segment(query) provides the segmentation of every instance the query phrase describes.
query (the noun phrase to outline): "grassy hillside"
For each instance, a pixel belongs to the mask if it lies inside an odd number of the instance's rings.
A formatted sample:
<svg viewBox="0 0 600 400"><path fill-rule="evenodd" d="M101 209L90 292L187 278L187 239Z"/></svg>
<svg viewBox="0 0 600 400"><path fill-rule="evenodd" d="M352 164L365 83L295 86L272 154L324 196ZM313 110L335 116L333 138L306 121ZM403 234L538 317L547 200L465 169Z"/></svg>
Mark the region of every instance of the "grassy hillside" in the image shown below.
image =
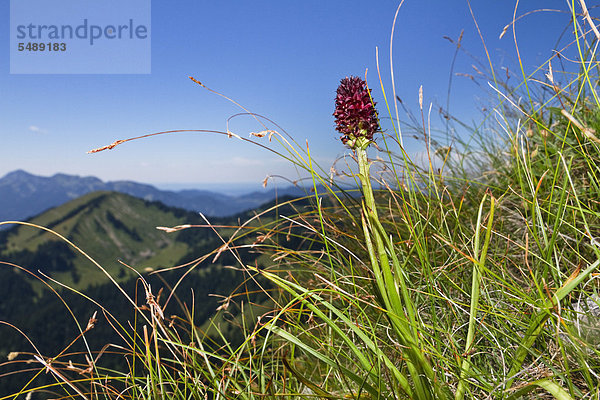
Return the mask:
<svg viewBox="0 0 600 400"><path fill-rule="evenodd" d="M43 213L31 219L31 223L48 228L64 236L74 243L106 269L111 275L121 280L134 276L132 272L118 263L118 259L140 272L173 266L190 251L190 245L178 240L178 234L169 234L155 228L159 226L173 226L186 223L192 218L197 218L194 213L164 206L159 203L148 202L123 194L112 192L95 192ZM106 275L77 251L54 234L27 226L18 226L4 233L0 239L1 256L4 261L14 262L33 272L41 271L66 284L82 289L90 285L105 282Z"/></svg>
<svg viewBox="0 0 600 400"><path fill-rule="evenodd" d="M98 321L92 331L86 336L87 346L98 353L106 344L126 345L123 340L129 333L126 328L136 323L136 308L126 299L124 292L141 306L146 304L146 294L139 274L119 264L120 259L139 272L161 304L164 314L171 321L186 321L191 315L202 334L222 335L233 343L242 341L241 330L236 326L241 324L239 300L232 300L212 325L209 321L225 297L236 291L249 294L240 300L245 302L246 312L251 307L262 313L269 300L244 274L227 266L235 263L235 257L227 251L197 263L197 267L183 268L159 274L148 273L195 260L218 249L223 241L209 228L192 228L170 233L155 228L159 226L171 227L183 224L205 225L200 215L114 192L97 192L89 194L32 218L30 223L49 228L65 237L98 262L118 283L118 288L104 272L58 236L35 227L19 225L0 233L0 292L4 295L0 303L0 375L0 395L21 389L34 374L26 373L13 374L32 358L32 341L41 354L52 358L68 347L68 361L80 361L87 348L81 340L69 347L89 318L96 312ZM233 218L211 219L211 223L221 226L218 233L225 239L233 233L238 218L249 219L253 213L248 212ZM117 351L116 355L103 355L98 363L107 368L126 368L124 355ZM250 243L261 233L248 225L242 245ZM259 257L247 249L239 249L236 253L249 262ZM73 289L68 290L44 278L38 271ZM50 384L49 375L35 379L36 385ZM21 354L13 361L6 361L11 351ZM274 216L265 214L261 222L273 220ZM25 271L43 278L37 280ZM167 303L167 298L172 292L174 297ZM184 273L186 278L177 286ZM21 270L7 263L19 265ZM57 291L49 290L47 283Z"/></svg>

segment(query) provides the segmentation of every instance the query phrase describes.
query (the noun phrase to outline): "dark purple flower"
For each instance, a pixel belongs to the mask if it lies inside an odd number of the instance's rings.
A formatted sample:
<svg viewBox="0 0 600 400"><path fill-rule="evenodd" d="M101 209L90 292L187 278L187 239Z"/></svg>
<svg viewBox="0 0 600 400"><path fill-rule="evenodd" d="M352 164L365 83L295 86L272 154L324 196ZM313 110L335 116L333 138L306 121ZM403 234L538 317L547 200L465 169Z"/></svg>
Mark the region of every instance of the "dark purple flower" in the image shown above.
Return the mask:
<svg viewBox="0 0 600 400"><path fill-rule="evenodd" d="M342 134L340 138L344 144L348 144L353 148L356 139L363 137L372 142L374 133L380 130L378 117L375 108L376 103L371 100L370 91L367 87L366 82L359 77L347 77L342 79L337 90L334 115L336 126L336 130Z"/></svg>

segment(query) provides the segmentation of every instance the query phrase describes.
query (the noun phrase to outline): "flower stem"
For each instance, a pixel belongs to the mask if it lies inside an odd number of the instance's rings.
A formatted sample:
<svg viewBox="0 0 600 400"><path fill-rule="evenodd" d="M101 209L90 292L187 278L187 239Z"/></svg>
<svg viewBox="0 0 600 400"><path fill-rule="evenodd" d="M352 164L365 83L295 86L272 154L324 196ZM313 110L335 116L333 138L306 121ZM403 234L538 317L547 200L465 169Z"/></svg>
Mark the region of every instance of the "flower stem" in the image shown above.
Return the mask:
<svg viewBox="0 0 600 400"><path fill-rule="evenodd" d="M358 137L354 147L358 159L359 169L359 177L362 186L363 202L363 216L362 221L366 244L369 254L377 287L379 291L392 326L401 344L405 346L407 366L412 377L415 390L415 398L423 399L444 398L435 379L434 372L418 344L418 336L415 331L416 327L416 322L412 304L400 265L395 254L392 240L388 237L378 217L377 208L370 178L370 167L366 150L370 142L365 137ZM392 271L389 256L391 256L394 267L395 277Z"/></svg>

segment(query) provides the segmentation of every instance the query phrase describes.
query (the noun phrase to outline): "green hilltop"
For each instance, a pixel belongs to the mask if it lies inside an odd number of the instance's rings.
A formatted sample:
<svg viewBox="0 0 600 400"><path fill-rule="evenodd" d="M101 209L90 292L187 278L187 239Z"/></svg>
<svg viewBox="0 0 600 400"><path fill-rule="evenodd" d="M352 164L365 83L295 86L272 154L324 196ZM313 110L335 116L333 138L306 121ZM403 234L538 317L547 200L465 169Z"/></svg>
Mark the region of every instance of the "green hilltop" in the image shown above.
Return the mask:
<svg viewBox="0 0 600 400"><path fill-rule="evenodd" d="M178 239L180 233L167 233L155 228L159 226L170 227L198 220L198 214L165 206L157 202L150 202L115 192L94 192L45 212L31 219L29 223L48 228L65 237L96 261L112 276L120 280L133 277L134 273L121 264L119 260L140 272L173 267L187 254L192 251L192 246ZM81 253L54 234L34 227L19 225L3 233L0 239L0 255L2 259L19 265L35 273L40 271L65 284L81 289L107 281L106 275ZM218 241L206 239L206 245L219 247Z"/></svg>
<svg viewBox="0 0 600 400"><path fill-rule="evenodd" d="M163 295L156 298L163 306L170 290L185 273L185 278L177 288L175 296L164 309L165 316L187 319L186 312L193 314L195 323L204 333L223 335L233 342L241 340L238 326L241 320L238 306L234 304L209 327L209 321L225 297L236 291L249 294L242 298L246 310L255 307L260 314L268 304L266 295L260 293L252 282L247 282L244 274L226 266L235 264L233 256L225 251L216 259L213 254L195 267L192 262L220 247L223 241L209 228L192 228L169 233L156 227L172 227L184 224L199 225L206 224L199 214L115 192L94 192L33 217L27 223L47 228L65 237L97 262L119 285L121 289L141 306L147 303L140 276L151 286L153 295L158 295L160 287L166 289ZM121 338L98 305L119 321L134 321L134 307L104 272L72 246L56 235L43 229L24 225L17 225L0 232L0 292L4 295L0 303L0 321L6 322L19 329L33 341L41 352L49 356L56 355L76 337L79 332L73 316L83 325L94 312L98 311L98 324L86 337L89 345L97 351L108 343L121 344ZM31 345L24 336L8 325L0 325L0 360L6 360L10 352L32 352ZM9 393L26 383L31 376L10 374L18 366L0 362L0 393ZM248 212L229 218L211 218L211 223L222 226L235 226L239 218L245 220L252 214ZM106 366L122 365L123 357L106 355L102 359ZM253 262L259 255L241 249L240 254L246 262ZM173 267L190 262L187 267L159 274L149 274L159 269ZM219 233L226 239L233 228L220 228ZM71 351L85 351L79 342ZM73 290L68 290L52 281L57 281ZM247 240L253 240L255 235L250 234ZM133 271L118 261L132 267Z"/></svg>

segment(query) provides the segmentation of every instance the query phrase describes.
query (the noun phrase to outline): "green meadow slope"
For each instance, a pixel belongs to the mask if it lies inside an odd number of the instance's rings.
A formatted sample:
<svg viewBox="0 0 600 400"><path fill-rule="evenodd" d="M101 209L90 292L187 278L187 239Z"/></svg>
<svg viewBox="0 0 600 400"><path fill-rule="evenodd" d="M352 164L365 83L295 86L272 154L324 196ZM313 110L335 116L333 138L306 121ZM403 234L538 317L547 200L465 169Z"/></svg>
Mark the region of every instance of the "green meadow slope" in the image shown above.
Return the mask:
<svg viewBox="0 0 600 400"><path fill-rule="evenodd" d="M43 213L31 219L30 223L46 227L64 236L97 262L112 276L122 280L133 277L134 273L121 264L119 260L140 272L174 266L194 247L178 239L179 235L158 230L157 226L174 226L198 219L196 214L114 192L94 192ZM93 284L100 284L107 280L106 274L73 247L54 234L40 229L22 225L1 233L0 239L0 256L2 260L17 264L35 273L39 271L61 282L78 289L84 289ZM218 241L207 239L205 244L218 246Z"/></svg>
<svg viewBox="0 0 600 400"><path fill-rule="evenodd" d="M13 373L23 363L29 362L33 348L25 336L30 339L44 356L55 357L76 338L90 316L98 310L98 322L93 330L85 336L92 351L98 351L108 343L123 345L119 326L114 326L114 320L135 322L135 309L122 293L127 293L140 307L147 303L141 279L150 285L155 296L164 287L163 295L157 297L166 317L184 321L192 317L196 326L212 335L222 335L232 342L240 341L240 305L243 301L245 309L256 308L257 313L264 313L269 303L267 297L241 271L227 267L236 264L235 256L226 251L184 268L157 274L150 272L191 262L219 248L223 241L209 228L194 228L168 233L155 227L171 227L183 224L201 225L205 223L199 214L113 192L94 192L31 218L28 223L48 228L69 240L97 262L105 272L57 235L37 227L18 225L0 232L0 317L0 361L0 393L12 393L19 390L34 375ZM215 321L211 329L208 322L216 312L223 299L235 291L246 294L232 303ZM234 226L251 217L252 211L229 218L212 218L211 223L222 226ZM102 355L103 366L121 368L125 359L120 355ZM240 249L237 254L248 264L260 257L249 249ZM165 306L166 297L183 275L186 274L170 302ZM80 340L68 350L76 354L86 349ZM233 232L233 228L220 228L219 233L224 239ZM6 361L10 352L21 353L15 361ZM248 235L246 242L253 241L260 232ZM262 221L272 219L274 215L265 215ZM107 274L119 283L119 290ZM74 355L73 360L83 357Z"/></svg>

